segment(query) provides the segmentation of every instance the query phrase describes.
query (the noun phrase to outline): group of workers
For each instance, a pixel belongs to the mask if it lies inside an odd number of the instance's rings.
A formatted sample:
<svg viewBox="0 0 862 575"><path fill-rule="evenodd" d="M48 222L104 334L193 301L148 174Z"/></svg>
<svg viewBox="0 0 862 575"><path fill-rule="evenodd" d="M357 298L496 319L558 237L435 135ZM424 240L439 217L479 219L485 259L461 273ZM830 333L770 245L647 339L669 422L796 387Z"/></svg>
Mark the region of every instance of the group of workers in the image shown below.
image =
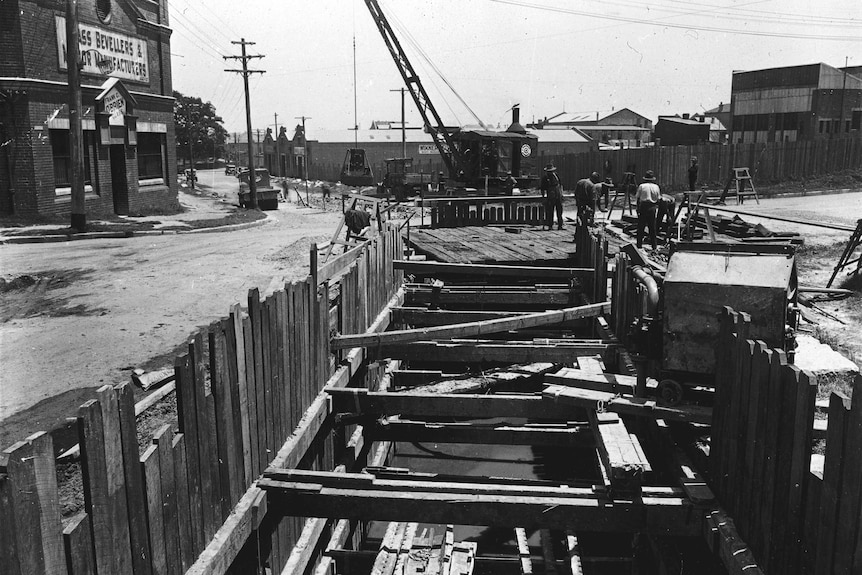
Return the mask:
<svg viewBox="0 0 862 575"><path fill-rule="evenodd" d="M649 239L653 249L657 248L657 232L660 223L666 219L669 225L673 218L675 199L671 196L662 194L653 171L647 169L642 178L642 182L637 186L634 199L637 213L637 247L642 248L645 233L649 232ZM601 212L606 212L610 207L610 192L615 189L613 181L608 174L604 179L596 172L592 172L589 177L580 179L576 184L574 193L577 209L576 225L593 226L595 212L598 206ZM563 192L561 182L553 163L545 166L540 188L542 195L546 200L546 223L548 231L553 229L555 213L558 229L564 229L562 200ZM689 188L693 192L697 181L698 171L698 160L693 156L688 170ZM603 198L605 208L600 207Z"/></svg>

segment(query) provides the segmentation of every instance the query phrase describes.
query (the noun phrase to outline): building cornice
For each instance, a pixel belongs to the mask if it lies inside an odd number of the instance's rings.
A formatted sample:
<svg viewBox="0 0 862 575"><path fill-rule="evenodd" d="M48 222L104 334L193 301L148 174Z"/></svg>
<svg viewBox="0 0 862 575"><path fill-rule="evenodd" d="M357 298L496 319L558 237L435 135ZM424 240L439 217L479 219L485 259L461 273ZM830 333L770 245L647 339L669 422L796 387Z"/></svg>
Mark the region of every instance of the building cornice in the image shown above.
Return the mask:
<svg viewBox="0 0 862 575"><path fill-rule="evenodd" d="M0 89L26 90L38 89L52 91L67 90L68 86L66 82L38 79L18 77L0 77ZM164 104L173 104L176 99L172 96L167 96L158 94L128 90L139 102L144 101L158 102ZM96 85L82 84L82 90L92 90L97 93L102 90L102 86Z"/></svg>

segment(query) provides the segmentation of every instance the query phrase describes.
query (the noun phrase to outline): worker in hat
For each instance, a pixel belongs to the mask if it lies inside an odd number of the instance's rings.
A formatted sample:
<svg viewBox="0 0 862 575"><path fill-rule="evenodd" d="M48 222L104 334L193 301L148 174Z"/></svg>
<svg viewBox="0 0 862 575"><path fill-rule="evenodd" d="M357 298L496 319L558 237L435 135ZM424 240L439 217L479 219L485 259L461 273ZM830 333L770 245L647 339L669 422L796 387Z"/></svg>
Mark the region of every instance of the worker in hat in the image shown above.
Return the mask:
<svg viewBox="0 0 862 575"><path fill-rule="evenodd" d="M544 169L544 173L540 185L542 196L546 198L546 214L548 230L553 229L554 211L557 215L558 229L563 229L563 225L562 186L553 164L547 164Z"/></svg>
<svg viewBox="0 0 862 575"><path fill-rule="evenodd" d="M698 163L698 159L696 156L692 156L690 160L690 166L688 170L689 191L695 191L695 187L698 179L698 174L699 168Z"/></svg>
<svg viewBox="0 0 862 575"><path fill-rule="evenodd" d="M445 179L444 172L441 170L438 174L438 178L437 193L441 195L446 195Z"/></svg>
<svg viewBox="0 0 862 575"><path fill-rule="evenodd" d="M660 188L656 182L656 178L652 170L647 170L643 177L643 181L638 187L635 196L637 207L638 222L637 225L637 247L641 249L645 228L649 227L652 248L656 250L657 244L656 230L657 224L657 217L661 193Z"/></svg>
<svg viewBox="0 0 862 575"><path fill-rule="evenodd" d="M514 178L511 171L507 171L504 177L501 178L502 182L502 187L503 195L507 195L509 196L513 195L514 189L518 186L518 182L516 178Z"/></svg>
<svg viewBox="0 0 862 575"><path fill-rule="evenodd" d="M595 206L597 194L600 188L598 186L601 181L600 175L596 172L592 172L588 178L583 178L577 182L575 189L575 197L577 208L577 217L578 225L592 225L594 220Z"/></svg>

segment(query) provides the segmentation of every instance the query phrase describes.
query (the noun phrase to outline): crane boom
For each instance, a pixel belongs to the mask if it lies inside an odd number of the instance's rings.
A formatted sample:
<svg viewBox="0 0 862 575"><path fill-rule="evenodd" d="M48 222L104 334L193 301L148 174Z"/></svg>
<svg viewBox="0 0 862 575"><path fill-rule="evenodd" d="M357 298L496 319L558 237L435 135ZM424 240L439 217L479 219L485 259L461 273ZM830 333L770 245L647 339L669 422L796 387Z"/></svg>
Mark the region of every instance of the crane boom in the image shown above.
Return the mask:
<svg viewBox="0 0 862 575"><path fill-rule="evenodd" d="M425 125L432 138L451 177L455 176L460 168L459 150L429 97L412 65L406 55L379 5L377 0L364 0L403 79L423 119Z"/></svg>

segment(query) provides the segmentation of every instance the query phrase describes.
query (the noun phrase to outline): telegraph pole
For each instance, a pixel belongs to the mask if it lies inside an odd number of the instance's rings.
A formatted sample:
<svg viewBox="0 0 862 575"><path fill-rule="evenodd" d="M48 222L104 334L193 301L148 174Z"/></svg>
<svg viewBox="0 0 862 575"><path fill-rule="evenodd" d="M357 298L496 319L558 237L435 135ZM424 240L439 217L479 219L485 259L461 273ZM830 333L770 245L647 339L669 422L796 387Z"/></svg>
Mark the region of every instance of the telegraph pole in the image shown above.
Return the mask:
<svg viewBox="0 0 862 575"><path fill-rule="evenodd" d="M312 119L311 117L301 116L294 119L302 119L303 139L303 154L304 174L306 197L306 204L310 206L309 200L308 177L308 164L307 160L308 154L308 140L306 130L306 124L305 126L306 119Z"/></svg>
<svg viewBox="0 0 862 575"><path fill-rule="evenodd" d="M401 92L401 120L402 142L402 158L407 158L406 149L406 135L405 112L405 88L402 88L394 90L390 90L390 92Z"/></svg>
<svg viewBox="0 0 862 575"><path fill-rule="evenodd" d="M66 52L69 101L70 138L71 168L71 228L79 232L86 232L86 212L85 208L83 136L81 112L82 100L80 77L80 62L77 0L66 0Z"/></svg>
<svg viewBox="0 0 862 575"><path fill-rule="evenodd" d="M262 58L264 55L246 55L246 46L256 44L253 42L246 42L242 37L240 41L233 41L230 43L241 45L242 56L224 56L223 59L236 59L242 61L242 70L230 69L225 69L225 71L243 74L246 111L247 135L247 143L249 171L250 206L255 209L257 208L256 185L254 167L252 132L248 78L250 74L258 73L263 74L265 70L249 70L247 66L249 60L255 58Z"/></svg>
<svg viewBox="0 0 862 575"><path fill-rule="evenodd" d="M187 133L189 152L189 166L191 177L189 178L190 182L190 186L193 191L195 188L195 176L193 158L193 145L191 133L192 126L190 109L188 100L187 102L186 111Z"/></svg>

